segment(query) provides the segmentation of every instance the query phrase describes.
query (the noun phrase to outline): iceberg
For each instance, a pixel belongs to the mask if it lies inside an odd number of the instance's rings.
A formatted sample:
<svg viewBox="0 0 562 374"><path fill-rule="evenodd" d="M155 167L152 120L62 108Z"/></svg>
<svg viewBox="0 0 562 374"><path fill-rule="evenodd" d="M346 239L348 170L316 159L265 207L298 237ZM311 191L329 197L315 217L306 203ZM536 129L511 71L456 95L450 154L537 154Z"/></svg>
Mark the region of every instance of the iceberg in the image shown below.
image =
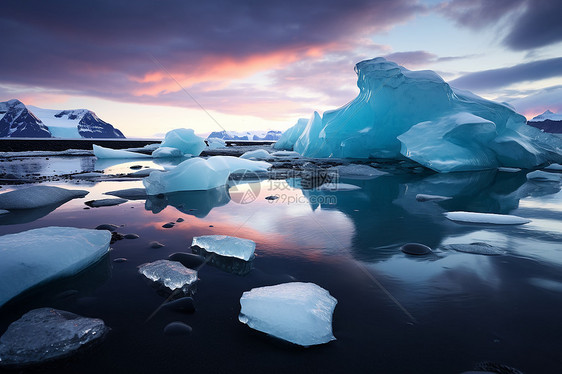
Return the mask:
<svg viewBox="0 0 562 374"><path fill-rule="evenodd" d="M230 174L241 171L264 172L272 165L263 161L253 161L231 156L214 156L207 159L199 158L194 158L184 161L168 172L153 171L148 178L143 179L143 183L146 189L147 195L157 195L163 193L167 193L181 191L186 191L207 190L226 185Z"/></svg>
<svg viewBox="0 0 562 374"><path fill-rule="evenodd" d="M208 148L211 149L217 149L224 148L226 147L226 143L223 139L219 138L212 137L207 139Z"/></svg>
<svg viewBox="0 0 562 374"><path fill-rule="evenodd" d="M172 291L179 289L187 293L190 285L197 281L197 271L190 269L175 261L163 260L157 260L157 261L139 266L139 273L151 281Z"/></svg>
<svg viewBox="0 0 562 374"><path fill-rule="evenodd" d="M308 123L308 119L304 118L299 118L297 123L285 131L273 146L273 148L280 150L287 150L292 151L296 142L306 127Z"/></svg>
<svg viewBox="0 0 562 374"><path fill-rule="evenodd" d="M327 343L335 338L332 332L332 317L337 301L328 291L313 283L291 282L277 285L257 288L244 292L240 300L241 308L239 320L255 330L261 331L287 341L303 346L308 346Z"/></svg>
<svg viewBox="0 0 562 374"><path fill-rule="evenodd" d="M124 150L115 149L107 148L94 144L93 149L94 155L99 159L125 159L146 158L151 158L150 155Z"/></svg>
<svg viewBox="0 0 562 374"><path fill-rule="evenodd" d="M462 211L457 211L453 212L446 212L445 215L448 219L454 221L470 223L498 224L505 225L516 225L525 224L531 222L531 220L517 216L511 215L498 214L486 213L466 212Z"/></svg>
<svg viewBox="0 0 562 374"><path fill-rule="evenodd" d="M433 71L411 71L383 58L376 58L358 63L355 68L358 78L359 95L347 105L335 110L325 112L323 116L315 112L295 142L293 149L305 157L372 158L385 158L400 159L406 157L426 167L438 172L469 171L508 167L532 168L562 160L562 140L527 125L525 117L515 112L509 106L486 100L469 92L452 88Z"/></svg>
<svg viewBox="0 0 562 374"><path fill-rule="evenodd" d="M55 279L76 274L101 259L108 251L111 238L111 232L104 230L83 229L68 227L47 227L25 231L20 233L0 236L0 307L4 304L21 293L33 287Z"/></svg>
<svg viewBox="0 0 562 374"><path fill-rule="evenodd" d="M182 154L186 155L199 156L206 146L204 139L196 135L195 134L193 129L178 128L170 131L166 134L163 142L161 143L160 148L164 147L175 148L179 150Z"/></svg>
<svg viewBox="0 0 562 374"><path fill-rule="evenodd" d="M209 235L205 236L194 237L192 241L192 246L197 246L204 249L208 252L212 252L221 256L238 258L247 261L251 260L254 256L255 244L252 240L222 235Z"/></svg>
<svg viewBox="0 0 562 374"><path fill-rule="evenodd" d="M12 210L15 209L33 209L57 204L61 204L75 198L81 198L87 195L89 191L81 190L72 190L51 186L43 186L39 185L16 190L0 194L0 209Z"/></svg>
<svg viewBox="0 0 562 374"><path fill-rule="evenodd" d="M154 150L151 154L153 158L162 158L179 157L183 157L184 155L182 151L176 148L162 146Z"/></svg>
<svg viewBox="0 0 562 374"><path fill-rule="evenodd" d="M0 338L0 366L15 367L21 367L36 364L72 355L80 349L101 340L109 330L101 319L83 317L69 312L50 308L42 308L29 311L18 320L12 323Z"/></svg>

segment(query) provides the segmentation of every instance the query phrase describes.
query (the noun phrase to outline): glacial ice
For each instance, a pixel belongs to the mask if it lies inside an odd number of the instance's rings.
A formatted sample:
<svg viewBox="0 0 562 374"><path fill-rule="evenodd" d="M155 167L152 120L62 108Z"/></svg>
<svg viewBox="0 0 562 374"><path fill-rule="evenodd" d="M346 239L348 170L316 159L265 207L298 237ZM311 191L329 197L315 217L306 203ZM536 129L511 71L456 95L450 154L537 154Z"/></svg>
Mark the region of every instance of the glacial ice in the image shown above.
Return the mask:
<svg viewBox="0 0 562 374"><path fill-rule="evenodd" d="M94 155L99 159L125 159L146 158L151 158L150 155L124 150L106 148L95 144L94 143L93 148Z"/></svg>
<svg viewBox="0 0 562 374"><path fill-rule="evenodd" d="M254 329L302 346L308 346L326 343L335 339L332 330L332 317L337 301L328 291L313 283L291 282L277 285L257 288L244 292L240 300L241 308L239 320Z"/></svg>
<svg viewBox="0 0 562 374"><path fill-rule="evenodd" d="M163 142L161 143L160 148L165 147L175 148L180 150L182 154L186 155L187 154L194 156L199 156L206 146L204 139L196 135L195 134L193 129L178 128L170 131L166 134Z"/></svg>
<svg viewBox="0 0 562 374"><path fill-rule="evenodd" d="M554 163L544 168L544 170L555 171L562 171L562 165Z"/></svg>
<svg viewBox="0 0 562 374"><path fill-rule="evenodd" d="M222 235L209 235L205 236L194 237L192 241L192 246L197 246L204 249L208 252L212 252L221 256L238 258L247 261L251 260L254 256L255 244L252 240Z"/></svg>
<svg viewBox="0 0 562 374"><path fill-rule="evenodd" d="M525 224L531 222L531 220L519 216L498 214L486 213L467 212L461 211L456 211L454 212L446 212L445 215L447 218L453 221L472 223L479 223L509 225L516 225Z"/></svg>
<svg viewBox="0 0 562 374"><path fill-rule="evenodd" d="M381 171L372 167L367 165L357 164L351 164L347 165L342 165L333 167L329 169L330 172L334 172L338 178L342 178L355 179L360 180L373 179L382 175L388 174L387 172Z"/></svg>
<svg viewBox="0 0 562 374"><path fill-rule="evenodd" d="M183 157L184 155L182 151L176 148L162 146L154 150L151 154L153 158L164 158L179 157Z"/></svg>
<svg viewBox="0 0 562 374"><path fill-rule="evenodd" d="M0 209L12 210L13 209L33 209L51 205L60 204L75 198L80 198L87 195L89 191L81 190L72 190L51 186L45 186L39 185L20 189L0 194Z"/></svg>
<svg viewBox="0 0 562 374"><path fill-rule="evenodd" d="M217 149L224 148L226 147L226 143L223 139L214 137L212 138L208 138L207 140L208 148L211 149Z"/></svg>
<svg viewBox="0 0 562 374"><path fill-rule="evenodd" d="M230 156L214 156L207 159L199 158L194 158L184 161L168 172L153 171L143 182L148 195L155 195L163 193L182 191L206 190L226 185L229 175L234 172L243 171L264 172L272 165L263 161L252 161Z"/></svg>
<svg viewBox="0 0 562 374"><path fill-rule="evenodd" d="M420 202L435 201L443 201L452 199L452 197L438 195L424 194L416 194L416 200Z"/></svg>
<svg viewBox="0 0 562 374"><path fill-rule="evenodd" d="M109 330L101 319L83 317L69 312L50 308L41 308L29 311L18 320L12 323L0 338L0 366L20 367L37 364L71 355L80 349L102 339Z"/></svg>
<svg viewBox="0 0 562 374"><path fill-rule="evenodd" d="M283 150L281 151L277 151L272 153L270 156L278 158L298 158L301 156L298 152L292 151L287 151Z"/></svg>
<svg viewBox="0 0 562 374"><path fill-rule="evenodd" d="M267 160L272 158L272 157L268 151L263 149L256 149L258 150L248 151L241 155L240 158L244 159L257 160Z"/></svg>
<svg viewBox="0 0 562 374"><path fill-rule="evenodd" d="M540 170L536 170L527 174L527 179L540 182L558 182L562 181L562 174L558 173L545 172L545 171Z"/></svg>
<svg viewBox="0 0 562 374"><path fill-rule="evenodd" d="M75 274L101 259L108 251L111 238L111 232L104 230L96 230L67 227L45 227L8 235L0 236L0 306L21 293L37 285L59 278Z"/></svg>
<svg viewBox="0 0 562 374"><path fill-rule="evenodd" d="M304 118L299 118L297 123L285 131L273 146L275 149L282 150L287 150L292 151L297 140L303 132L306 127L308 123L308 119Z"/></svg>
<svg viewBox="0 0 562 374"><path fill-rule="evenodd" d="M562 140L527 125L524 117L505 105L486 100L469 92L452 88L433 71L410 71L383 58L376 58L358 63L355 68L358 78L359 95L352 101L339 109L325 112L323 116L315 112L295 142L293 149L306 157L377 158L388 158L399 159L404 156L438 172L467 171L490 169L502 166L509 167L533 168L546 163L562 161Z"/></svg>
<svg viewBox="0 0 562 374"><path fill-rule="evenodd" d="M177 289L187 290L191 284L197 280L197 271L187 268L178 262L166 260L157 260L157 261L139 266L139 273L159 285L165 287L171 291L175 291Z"/></svg>

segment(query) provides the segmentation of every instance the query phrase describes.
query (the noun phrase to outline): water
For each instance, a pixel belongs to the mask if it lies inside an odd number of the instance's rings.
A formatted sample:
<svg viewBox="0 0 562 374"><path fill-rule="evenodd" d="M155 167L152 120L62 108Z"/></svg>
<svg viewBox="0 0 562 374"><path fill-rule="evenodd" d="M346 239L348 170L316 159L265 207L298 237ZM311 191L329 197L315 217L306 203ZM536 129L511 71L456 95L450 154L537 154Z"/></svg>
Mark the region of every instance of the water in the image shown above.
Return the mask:
<svg viewBox="0 0 562 374"><path fill-rule="evenodd" d="M559 183L526 181L525 172L513 173L484 172L443 175L396 172L370 180L342 180L362 187L355 191L315 191L298 189L299 181L269 180L205 192L184 192L147 200L132 200L120 206L85 209L84 201L109 197L102 192L143 186L140 180L81 181L56 178L46 184L90 190L90 195L50 209L0 218L0 235L51 225L91 228L104 223L122 225L117 232L138 234L141 238L116 241L108 257L78 276L43 287L0 309L0 334L13 321L32 308L48 306L91 317L102 318L113 330L102 344L72 358L35 369L41 372L95 373L124 371L133 372L304 372L459 373L473 369L479 362L490 361L515 367L524 372L556 373L561 366L562 326L558 320L562 304L562 196ZM239 298L248 289L291 281L313 282L328 290L338 300L332 324L337 341L305 349L282 342L252 330L238 321ZM166 300L137 275L137 266L188 250L194 235L226 234L255 240L257 253L250 272L230 273L218 264L202 267L195 296L196 313L184 314L157 308ZM105 169L107 173L129 172L132 165L163 167L148 161L136 161L120 165L101 165L89 157L52 157L2 163L3 170L19 176L32 173L48 176ZM447 220L442 213L455 210L513 214L533 220L527 225L512 226L460 224ZM465 243L484 242L506 251L502 256L486 256L443 249L446 244ZM163 335L165 325L179 320L193 327L191 335L178 337ZM418 241L434 249L431 255L411 256L400 251L401 244ZM453 199L437 202L417 202L415 196L419 193L449 196ZM151 240L166 244L160 249L149 248ZM184 218L172 228L163 228L162 224ZM2 185L2 192L23 186ZM127 262L113 263L114 258L127 258ZM265 196L278 195L278 200L265 200Z"/></svg>

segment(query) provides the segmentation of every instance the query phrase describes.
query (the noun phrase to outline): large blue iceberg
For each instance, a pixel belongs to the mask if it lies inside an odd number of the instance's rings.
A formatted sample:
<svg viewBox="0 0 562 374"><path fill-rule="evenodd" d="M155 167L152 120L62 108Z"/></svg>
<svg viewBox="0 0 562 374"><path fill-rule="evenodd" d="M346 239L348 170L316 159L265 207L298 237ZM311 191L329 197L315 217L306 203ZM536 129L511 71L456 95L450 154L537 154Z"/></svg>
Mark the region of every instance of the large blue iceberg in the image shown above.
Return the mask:
<svg viewBox="0 0 562 374"><path fill-rule="evenodd" d="M383 58L376 58L358 63L355 68L358 78L359 96L341 108L325 112L323 116L315 112L304 128L300 123L287 131L278 142L284 148L293 149L306 157L375 158L408 158L438 172L481 170L503 166L508 167L533 168L562 160L562 140L526 125L525 117L517 113L509 106L484 99L469 92L451 88L442 78L432 71L411 71ZM295 132L301 133L295 141Z"/></svg>

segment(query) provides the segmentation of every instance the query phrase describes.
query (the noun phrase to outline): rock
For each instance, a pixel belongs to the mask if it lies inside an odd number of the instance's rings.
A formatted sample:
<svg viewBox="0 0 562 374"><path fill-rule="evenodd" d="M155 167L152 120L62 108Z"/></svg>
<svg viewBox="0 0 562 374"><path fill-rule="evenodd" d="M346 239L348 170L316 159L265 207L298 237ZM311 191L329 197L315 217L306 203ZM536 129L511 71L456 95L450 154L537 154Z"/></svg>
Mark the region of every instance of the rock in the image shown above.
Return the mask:
<svg viewBox="0 0 562 374"><path fill-rule="evenodd" d="M451 249L460 252L475 254L494 256L495 255L501 255L505 254L505 251L499 248L493 246L486 243L478 242L467 244L450 244L443 247L446 249Z"/></svg>
<svg viewBox="0 0 562 374"><path fill-rule="evenodd" d="M128 233L130 234L125 234L124 237L126 239L138 239L139 237L139 235L132 233Z"/></svg>
<svg viewBox="0 0 562 374"><path fill-rule="evenodd" d="M94 229L99 230L107 230L112 232L116 230L119 226L112 224L102 224L100 225L99 225Z"/></svg>
<svg viewBox="0 0 562 374"><path fill-rule="evenodd" d="M181 218L179 218L175 221L179 223L180 222L184 222L184 219L180 217Z"/></svg>
<svg viewBox="0 0 562 374"><path fill-rule="evenodd" d="M167 223L161 226L164 228L171 228L175 226L175 222L169 222Z"/></svg>
<svg viewBox="0 0 562 374"><path fill-rule="evenodd" d="M169 260L179 262L183 265L187 267L192 269L196 269L205 262L205 257L196 254L190 253L179 252L171 254L168 258Z"/></svg>
<svg viewBox="0 0 562 374"><path fill-rule="evenodd" d="M161 243L156 241L153 241L149 243L150 247L155 249L160 248L165 246L165 245Z"/></svg>
<svg viewBox="0 0 562 374"><path fill-rule="evenodd" d="M39 308L25 314L18 320L12 323L0 339L0 366L8 366L19 367L42 363L71 355L80 349L102 339L109 330L101 319L87 318L65 311L48 308Z"/></svg>
<svg viewBox="0 0 562 374"><path fill-rule="evenodd" d="M176 321L168 324L164 329L164 334L170 336L182 336L191 334L192 330L192 328L188 325L182 322Z"/></svg>
<svg viewBox="0 0 562 374"><path fill-rule="evenodd" d="M414 255L423 255L428 254L432 252L431 248L425 245L418 243L407 243L400 247L401 251L407 254Z"/></svg>
<svg viewBox="0 0 562 374"><path fill-rule="evenodd" d="M85 203L85 204L91 207L114 206L117 205L124 203L128 201L127 199L117 198L114 199L110 198L108 199L91 200L86 202Z"/></svg>

